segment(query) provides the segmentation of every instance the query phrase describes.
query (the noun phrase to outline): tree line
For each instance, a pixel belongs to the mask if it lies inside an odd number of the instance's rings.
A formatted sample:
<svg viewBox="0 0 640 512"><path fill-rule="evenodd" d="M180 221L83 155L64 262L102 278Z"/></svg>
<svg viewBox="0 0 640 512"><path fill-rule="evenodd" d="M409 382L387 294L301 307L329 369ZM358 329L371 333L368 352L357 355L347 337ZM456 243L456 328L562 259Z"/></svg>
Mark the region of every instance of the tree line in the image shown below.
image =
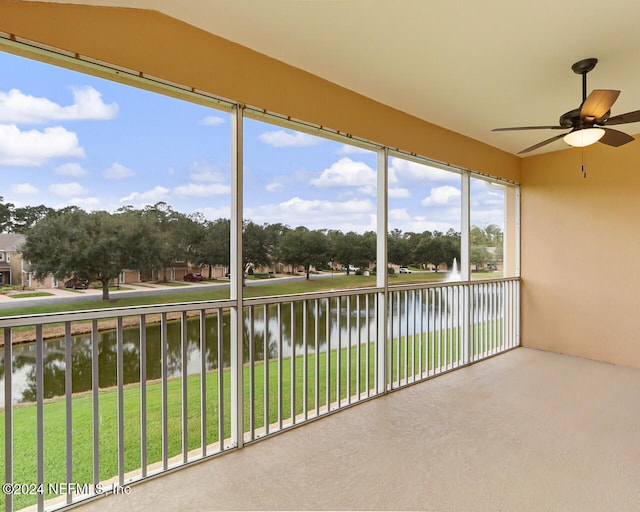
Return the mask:
<svg viewBox="0 0 640 512"><path fill-rule="evenodd" d="M163 202L140 209L126 206L113 213L102 211L87 212L74 206L56 210L42 206L17 209L10 205L3 205L0 197L1 231L23 233L27 239L22 249L24 259L30 262L32 271L38 280L51 273L59 280L71 276L101 282L104 300L108 299L108 286L124 269L140 271L143 276L161 275L165 281L167 269L180 262L203 268L219 266L228 268L230 264L230 219L221 218L213 221L205 219L200 213L185 215ZM257 267L268 267L278 264L291 265L293 269L303 267L309 280L311 268L326 269L339 263L349 273L353 267L367 268L376 258L376 232L360 233L326 229L311 230L303 226L292 228L280 223L258 224L248 220L243 225L243 266L245 271ZM388 262L401 266L416 265L425 268L429 263L437 273L442 264L449 266L460 253L460 233L451 229L445 233L425 231L421 233L390 231L388 238ZM472 230L472 247L479 243L487 253L472 260L478 266L491 257L485 248L502 241L500 228L491 224L483 230L474 226Z"/></svg>

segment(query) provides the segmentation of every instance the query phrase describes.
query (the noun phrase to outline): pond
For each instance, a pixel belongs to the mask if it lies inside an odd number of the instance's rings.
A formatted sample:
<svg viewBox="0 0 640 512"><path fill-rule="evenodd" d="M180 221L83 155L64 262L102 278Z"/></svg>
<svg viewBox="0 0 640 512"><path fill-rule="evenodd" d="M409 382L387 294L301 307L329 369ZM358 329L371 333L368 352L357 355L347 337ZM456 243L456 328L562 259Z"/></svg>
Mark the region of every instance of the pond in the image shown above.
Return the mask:
<svg viewBox="0 0 640 512"><path fill-rule="evenodd" d="M377 326L374 297L370 294L368 304L364 295L360 295L359 306L355 295L340 301L340 321L338 326L338 301L334 297L329 303L330 329L328 338L326 331L327 299L311 300L304 319L304 310L301 302L295 302L295 340L291 337L292 311L290 302L282 305L278 322L278 305L267 306L268 334L265 344L265 307L254 306L253 331L253 352L255 361L263 361L266 352L268 358L278 357L279 344L278 327L282 330L282 357L290 357L293 343L297 355L301 354L306 343L307 353L313 354L317 343L319 352L326 351L328 339L330 349L337 348L339 338L342 347L375 340ZM435 293L404 292L394 293L390 309L390 323L393 327L392 336L401 336L418 328L425 333L461 322L455 305L459 299L457 292L450 295L435 289ZM36 399L35 370L35 343L14 346L13 352L12 403L30 402ZM44 398L63 396L65 392L65 339L56 339L44 341ZM92 370L92 356L91 335L72 336L72 391L77 393L91 390ZM98 348L99 388L107 388L117 385L117 371L116 330L99 331ZM140 329L135 327L123 329L123 382L127 384L140 382ZM160 379L161 375L161 358L160 323L151 323L146 325L146 372L148 380ZM169 378L181 376L182 358L180 321L168 321L167 326L167 364ZM186 364L188 374L198 374L201 370L200 337L200 318L195 317L187 319ZM206 316L206 346L205 363L207 371L218 369L218 315L214 314ZM223 368L230 364L230 315L226 312L221 314L223 339L221 359ZM245 332L243 336L245 363L249 362L249 339L250 325L249 308L245 308L244 316ZM2 365L0 379L4 386L4 365ZM4 395L0 399L0 407L4 407Z"/></svg>

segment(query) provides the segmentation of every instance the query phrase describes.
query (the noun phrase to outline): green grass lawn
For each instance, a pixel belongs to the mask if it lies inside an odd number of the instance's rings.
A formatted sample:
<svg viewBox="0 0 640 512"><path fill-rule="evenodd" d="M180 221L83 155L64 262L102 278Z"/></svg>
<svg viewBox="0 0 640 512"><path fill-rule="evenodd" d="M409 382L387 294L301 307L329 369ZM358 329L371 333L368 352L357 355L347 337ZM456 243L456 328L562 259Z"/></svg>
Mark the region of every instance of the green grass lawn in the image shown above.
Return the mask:
<svg viewBox="0 0 640 512"><path fill-rule="evenodd" d="M419 370L432 374L450 363L461 361L461 334L456 327L445 330L394 339L388 346L389 362L386 372L391 371L393 388L412 380ZM272 425L281 420L286 424L291 421L292 375L291 369L292 357L270 360L267 366L269 394L265 396L265 364L261 361L254 363L254 388L250 388L250 366L244 365L244 432L265 427L265 400L268 405L268 422ZM373 343L361 343L360 348L360 368L357 367L358 346L330 350L328 389L329 403L337 403L339 382L341 401L347 398L347 388L355 401L358 392L375 394L375 347ZM49 483L66 482L65 398L57 398L46 401L44 409L45 447L45 481ZM14 483L34 483L36 479L36 409L34 404L23 404L13 408L14 438ZM92 394L82 393L72 397L73 425L73 483L88 483L92 482ZM305 409L312 415L327 405L327 352L320 352L318 362L318 387L316 391L316 359L312 352L307 357L307 395L304 403L303 382L303 354L297 354L295 360L295 415L301 415ZM113 388L99 392L100 434L100 478L104 480L117 475L117 392ZM231 385L229 369L224 369L222 375L222 415L218 409L218 370L206 373L207 407L206 444L214 444L219 442L219 418L223 418L223 438L230 438ZM125 472L135 471L141 467L140 404L140 384L132 384L124 389ZM161 383L155 381L147 383L147 459L149 464L162 460L162 440ZM174 377L167 382L168 404L169 458L182 452L182 380ZM201 447L201 414L200 375L190 375L187 380L188 450ZM15 508L35 504L35 496L15 496ZM474 331L477 335L487 330L489 324L478 324ZM253 424L250 417L250 392L255 402ZM0 424L4 424L4 411L0 411ZM498 329L502 322L496 321L490 325ZM472 352L477 353L481 348L477 343ZM0 465L0 471L4 473L4 458ZM282 392L280 403L277 395L280 388ZM4 500L3 494L0 498L0 508ZM0 445L4 443L3 430Z"/></svg>
<svg viewBox="0 0 640 512"><path fill-rule="evenodd" d="M42 297L45 296L53 296L54 294L47 292L25 292L23 293L15 293L10 295L10 297L15 299L24 298Z"/></svg>

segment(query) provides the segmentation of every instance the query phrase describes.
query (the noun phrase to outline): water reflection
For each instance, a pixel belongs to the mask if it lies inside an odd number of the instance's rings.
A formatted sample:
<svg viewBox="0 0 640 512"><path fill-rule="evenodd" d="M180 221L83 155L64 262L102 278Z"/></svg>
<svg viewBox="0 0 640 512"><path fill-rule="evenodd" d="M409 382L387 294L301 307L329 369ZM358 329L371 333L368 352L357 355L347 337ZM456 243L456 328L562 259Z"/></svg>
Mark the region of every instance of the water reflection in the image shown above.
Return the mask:
<svg viewBox="0 0 640 512"><path fill-rule="evenodd" d="M268 358L289 357L295 349L296 355L301 355L306 344L306 353L313 354L316 347L321 352L350 344L366 343L375 339L376 319L374 294L347 297L313 300L275 305L245 308L243 346L246 364L252 353L254 361L263 361L266 353ZM395 293L390 308L391 325L395 326L392 336L402 336L416 326L425 331L432 331L443 327L442 318L455 316L457 308L444 293L411 293ZM220 359L223 368L230 365L230 313L220 311L205 317L205 367L207 371L218 369ZM13 350L13 403L34 401L36 397L35 374L35 343L15 346ZM58 339L44 342L44 398L65 395L65 339ZM72 377L72 389L74 393L91 390L92 366L91 334L73 336L71 341ZM100 331L98 338L99 387L104 388L116 386L117 370L116 331ZM125 385L140 382L140 329L136 327L123 329L123 380ZM146 374L148 380L160 379L162 374L161 343L161 324L151 323L146 325ZM181 320L167 322L167 372L169 377L180 376L182 366ZM201 372L200 335L200 316L187 319L186 332L186 366L189 375ZM253 347L250 346L250 332L253 332ZM0 406L4 407L3 396L0 396Z"/></svg>

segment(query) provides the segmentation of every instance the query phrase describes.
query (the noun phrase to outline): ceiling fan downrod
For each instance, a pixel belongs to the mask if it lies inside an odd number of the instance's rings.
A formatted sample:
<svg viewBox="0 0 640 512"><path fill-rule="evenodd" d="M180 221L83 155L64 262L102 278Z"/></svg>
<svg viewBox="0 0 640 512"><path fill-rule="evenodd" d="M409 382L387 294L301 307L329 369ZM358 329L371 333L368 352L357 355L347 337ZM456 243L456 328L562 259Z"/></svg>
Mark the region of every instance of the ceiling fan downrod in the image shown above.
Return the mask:
<svg viewBox="0 0 640 512"><path fill-rule="evenodd" d="M598 58L587 58L577 62L572 65L572 69L574 73L582 75L582 103L586 102L587 94L587 73L594 69L598 61Z"/></svg>

